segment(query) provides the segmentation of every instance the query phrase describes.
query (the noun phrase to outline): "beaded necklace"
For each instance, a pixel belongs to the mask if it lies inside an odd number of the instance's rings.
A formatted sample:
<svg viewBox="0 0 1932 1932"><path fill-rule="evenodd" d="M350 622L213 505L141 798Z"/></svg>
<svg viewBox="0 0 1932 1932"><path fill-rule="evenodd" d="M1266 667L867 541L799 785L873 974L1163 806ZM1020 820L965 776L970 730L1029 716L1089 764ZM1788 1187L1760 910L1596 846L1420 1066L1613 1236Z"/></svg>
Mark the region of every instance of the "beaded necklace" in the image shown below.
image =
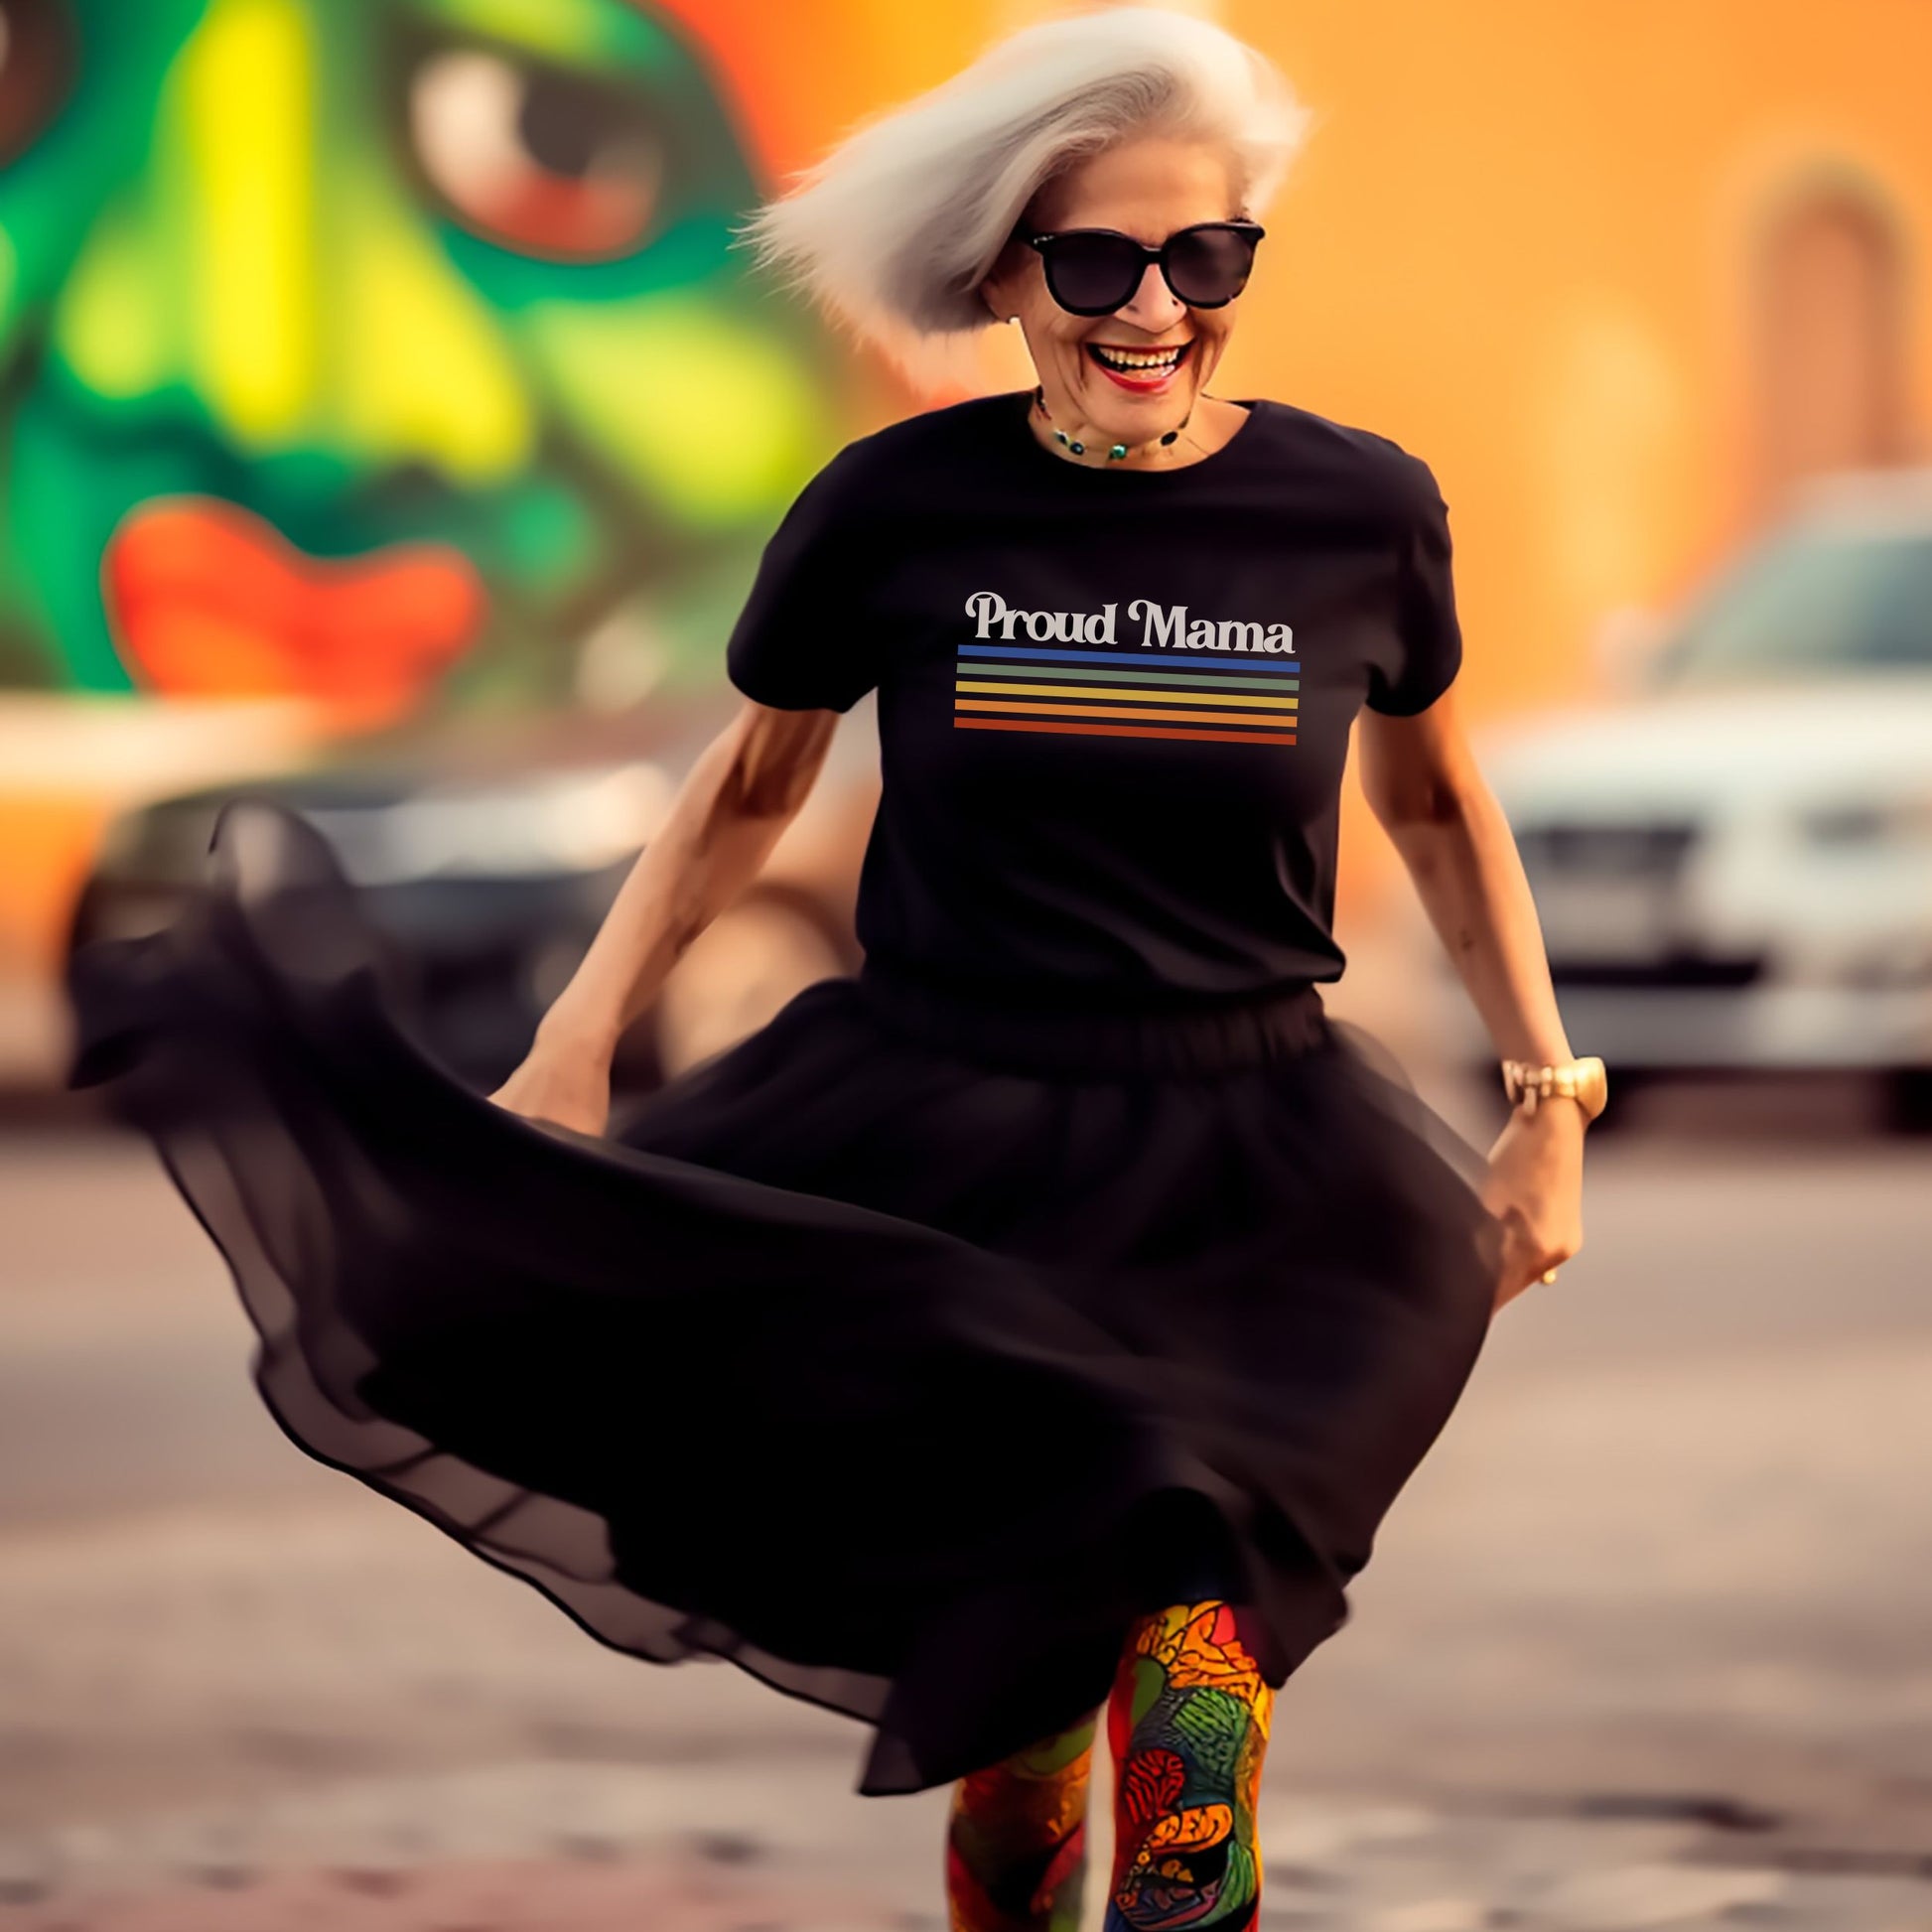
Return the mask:
<svg viewBox="0 0 1932 1932"><path fill-rule="evenodd" d="M1042 383L1035 388L1033 401L1042 420L1046 422L1054 439L1074 457L1084 457L1087 446L1083 441L1070 437L1067 432L1054 425L1044 402ZM1173 445L1191 419L1191 410L1180 426L1166 433L1152 443L1141 447L1165 447ZM1130 446L1117 442L1107 451L1108 461L1124 461L1130 453ZM1187 440L1205 455L1211 454L1190 435Z"/></svg>

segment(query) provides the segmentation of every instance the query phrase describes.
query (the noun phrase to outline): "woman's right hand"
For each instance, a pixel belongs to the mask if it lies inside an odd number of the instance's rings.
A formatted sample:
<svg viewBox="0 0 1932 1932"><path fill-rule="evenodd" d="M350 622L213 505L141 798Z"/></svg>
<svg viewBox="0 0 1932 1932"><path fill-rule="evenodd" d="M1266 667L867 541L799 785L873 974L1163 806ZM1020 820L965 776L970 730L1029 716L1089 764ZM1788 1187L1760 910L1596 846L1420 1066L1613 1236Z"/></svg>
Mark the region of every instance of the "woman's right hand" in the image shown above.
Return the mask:
<svg viewBox="0 0 1932 1932"><path fill-rule="evenodd" d="M586 1048L554 1046L539 1038L521 1063L488 1098L497 1105L526 1118L551 1122L598 1138L607 1133L611 1101L611 1074L609 1057Z"/></svg>
<svg viewBox="0 0 1932 1932"><path fill-rule="evenodd" d="M654 999L679 956L752 879L798 811L822 764L840 716L831 710L795 711L766 707L748 699L688 771L664 821L639 853L575 974L539 1022L530 1052L489 1099L511 1112L600 1138L608 1134L612 1058L626 1024Z"/></svg>

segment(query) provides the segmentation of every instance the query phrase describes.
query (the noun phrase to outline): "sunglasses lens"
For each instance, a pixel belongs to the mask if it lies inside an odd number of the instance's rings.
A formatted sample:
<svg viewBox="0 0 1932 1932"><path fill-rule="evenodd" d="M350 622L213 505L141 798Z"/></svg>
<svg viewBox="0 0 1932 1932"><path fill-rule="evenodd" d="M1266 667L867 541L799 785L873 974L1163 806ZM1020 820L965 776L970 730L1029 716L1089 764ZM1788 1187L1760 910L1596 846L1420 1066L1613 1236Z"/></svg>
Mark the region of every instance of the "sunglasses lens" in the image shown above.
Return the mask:
<svg viewBox="0 0 1932 1932"><path fill-rule="evenodd" d="M1062 307L1073 313L1107 314L1125 305L1132 298L1144 265L1135 247L1120 237L1101 234L1070 233L1055 238L1044 253L1048 290Z"/></svg>
<svg viewBox="0 0 1932 1932"><path fill-rule="evenodd" d="M1252 270L1256 237L1235 228L1206 226L1185 231L1173 237L1169 255L1172 284L1180 301L1199 306L1221 306L1241 293Z"/></svg>

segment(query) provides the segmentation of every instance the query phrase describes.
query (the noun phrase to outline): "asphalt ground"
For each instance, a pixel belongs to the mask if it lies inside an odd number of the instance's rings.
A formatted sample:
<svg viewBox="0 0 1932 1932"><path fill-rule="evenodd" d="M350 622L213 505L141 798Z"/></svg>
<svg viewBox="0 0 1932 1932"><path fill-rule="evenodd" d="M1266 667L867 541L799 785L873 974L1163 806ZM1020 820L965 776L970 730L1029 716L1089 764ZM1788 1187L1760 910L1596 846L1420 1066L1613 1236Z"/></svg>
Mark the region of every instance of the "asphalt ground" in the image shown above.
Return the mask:
<svg viewBox="0 0 1932 1932"><path fill-rule="evenodd" d="M1927 1149L1869 1138L1855 1117L1729 1101L1592 1145L1584 1253L1502 1313L1451 1426L1389 1515L1348 1623L1283 1690L1264 1799L1267 1924L1370 1932L1763 1924L1811 1932L1932 1932L1932 1292ZM247 1383L248 1332L219 1262L141 1143L43 1121L14 1124L0 1145L0 1928L483 1928L938 1927L943 1794L858 1799L861 1729L718 1666L660 1670L603 1651L533 1592L286 1444Z"/></svg>

